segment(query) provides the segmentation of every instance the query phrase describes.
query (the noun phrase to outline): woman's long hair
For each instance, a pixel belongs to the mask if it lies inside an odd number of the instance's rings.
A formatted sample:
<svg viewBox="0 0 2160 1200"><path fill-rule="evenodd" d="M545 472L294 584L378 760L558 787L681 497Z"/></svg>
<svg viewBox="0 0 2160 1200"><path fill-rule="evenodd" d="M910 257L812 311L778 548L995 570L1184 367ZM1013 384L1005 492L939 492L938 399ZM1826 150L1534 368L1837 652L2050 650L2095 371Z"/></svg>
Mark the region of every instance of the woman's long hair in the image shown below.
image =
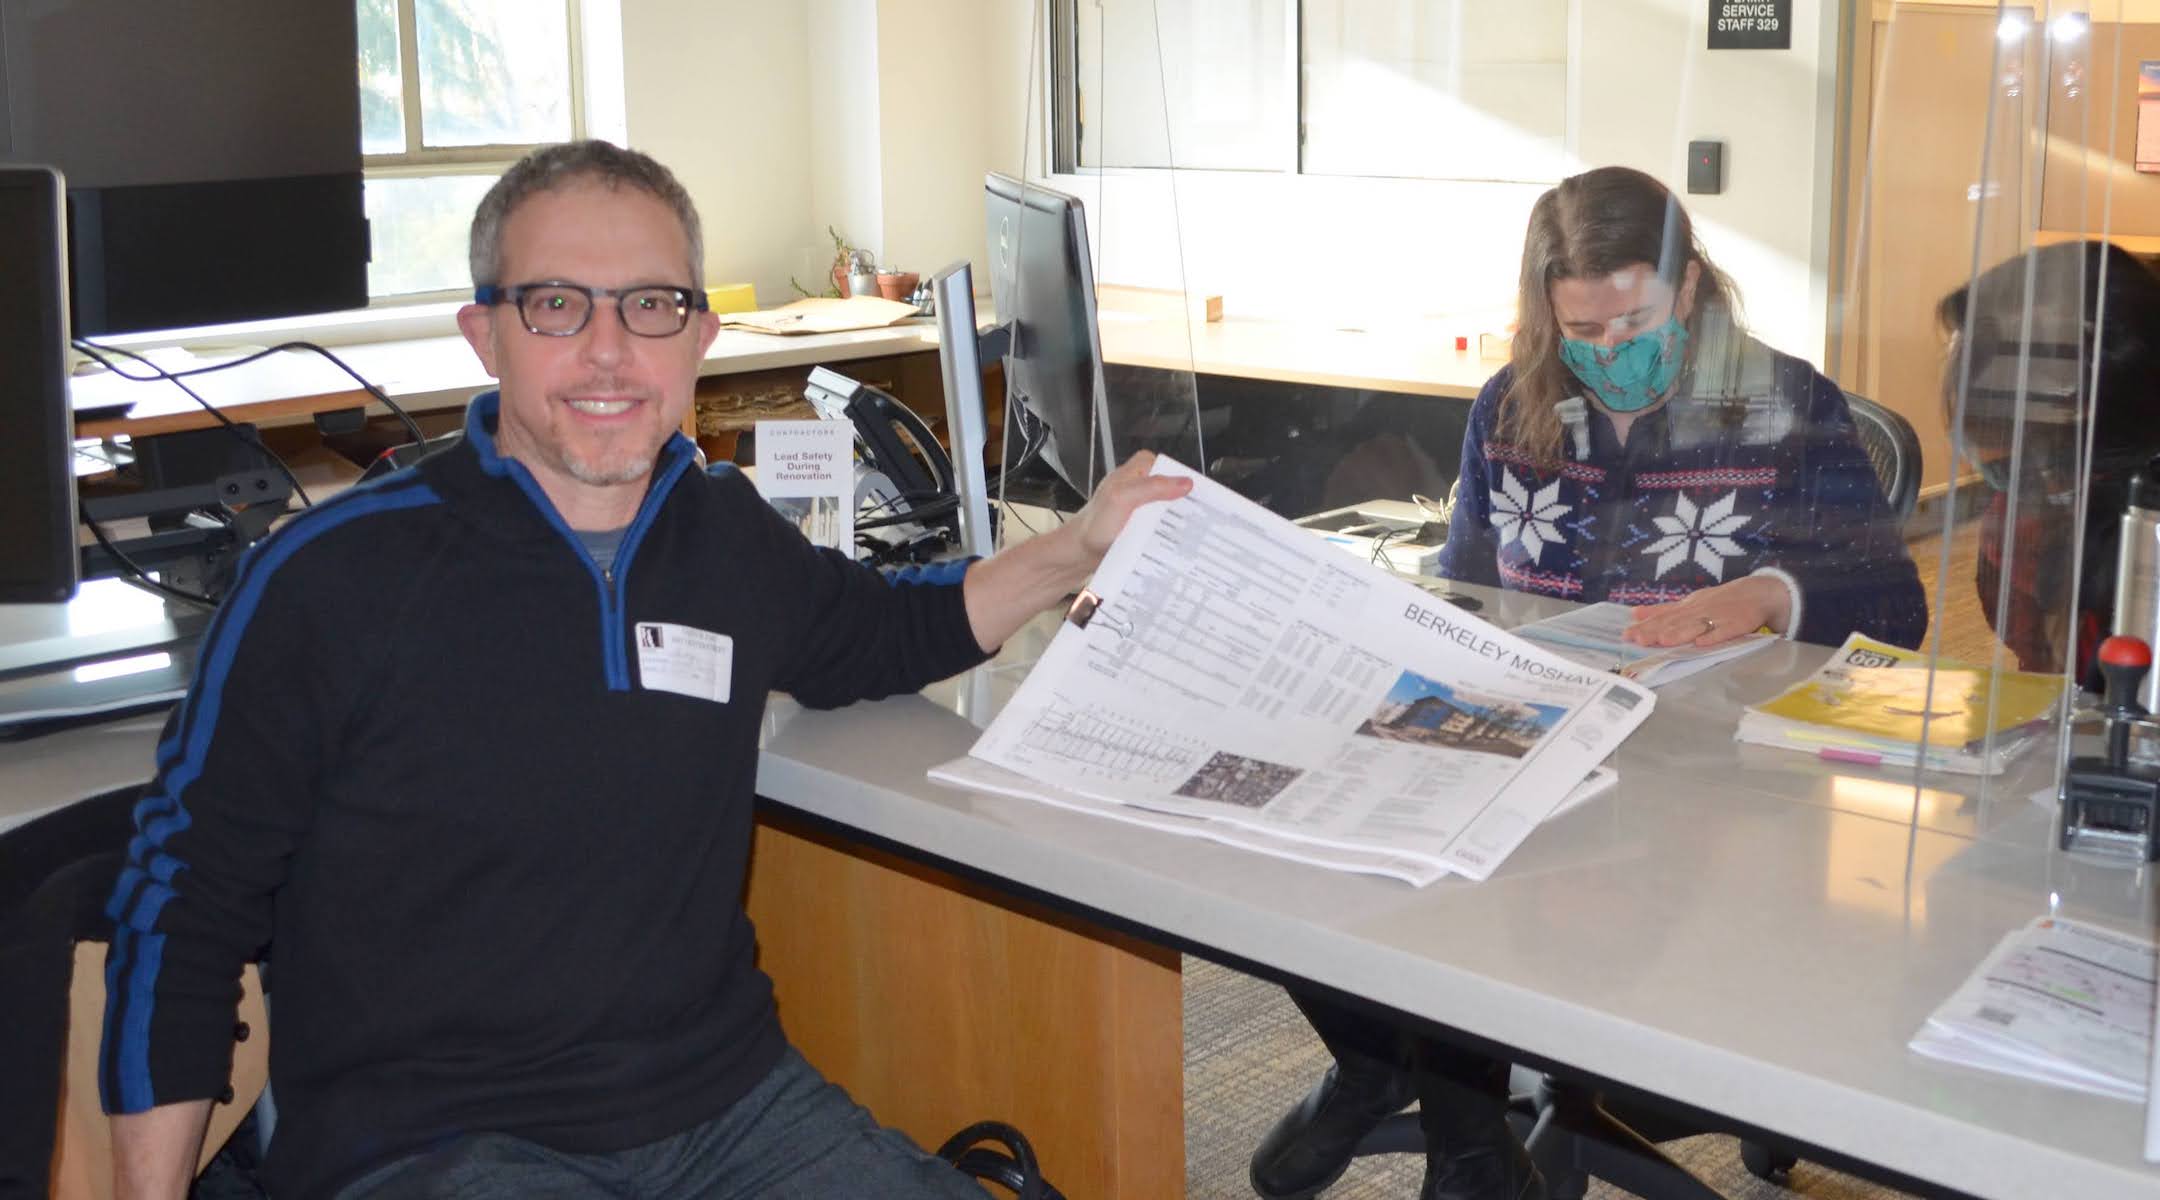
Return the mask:
<svg viewBox="0 0 2160 1200"><path fill-rule="evenodd" d="M1559 461L1564 430L1554 405L1584 390L1559 357L1560 328L1551 303L1551 286L1558 280L1602 278L1630 266L1648 263L1677 294L1691 262L1698 266L1693 307L1686 320L1691 358L1702 340L1700 332L1707 315L1730 320L1737 310L1732 282L1709 261L1677 196L1650 175L1625 167L1603 167L1567 178L1539 198L1530 215L1519 282L1518 325L1512 348L1513 383L1501 402L1497 436L1539 459Z"/></svg>

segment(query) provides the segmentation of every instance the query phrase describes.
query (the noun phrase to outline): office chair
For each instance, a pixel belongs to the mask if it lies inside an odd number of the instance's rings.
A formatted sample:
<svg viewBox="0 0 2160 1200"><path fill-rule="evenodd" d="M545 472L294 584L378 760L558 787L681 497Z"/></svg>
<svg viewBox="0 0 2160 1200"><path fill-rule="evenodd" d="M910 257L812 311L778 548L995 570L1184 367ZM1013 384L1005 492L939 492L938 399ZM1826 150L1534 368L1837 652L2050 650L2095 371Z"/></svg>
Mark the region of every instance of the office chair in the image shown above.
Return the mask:
<svg viewBox="0 0 2160 1200"><path fill-rule="evenodd" d="M0 835L0 1012L0 1110L10 1115L0 1134L0 1191L96 1200L112 1195L110 1128L100 1106L97 1071L105 1001L105 946L99 940L111 930L102 908L120 868L120 850L133 826L131 810L140 788L126 787L56 810ZM258 971L252 965L245 974L228 1101L214 1107L197 1169L215 1154L244 1117L267 1077L267 1037L247 1035L266 1028Z"/></svg>
<svg viewBox="0 0 2160 1200"><path fill-rule="evenodd" d="M1899 414L1869 399L1848 391L1845 395L1859 439L1900 527L1909 519L1916 505L1920 483L1921 448L1913 427Z"/></svg>
<svg viewBox="0 0 2160 1200"><path fill-rule="evenodd" d="M1512 1077L1509 1122L1543 1175L1549 1200L1580 1200L1593 1176L1649 1200L1727 1200L1726 1196L1698 1178L1661 1151L1656 1143L1707 1132L1648 1110L1628 1112L1625 1122L1606 1108L1603 1095L1582 1085L1515 1067ZM1389 1117L1362 1140L1354 1152L1356 1156L1393 1153L1424 1154L1425 1140L1417 1112L1404 1112ZM1788 1170L1795 1160L1786 1154L1742 1142L1742 1157L1751 1171L1767 1180L1772 1170Z"/></svg>

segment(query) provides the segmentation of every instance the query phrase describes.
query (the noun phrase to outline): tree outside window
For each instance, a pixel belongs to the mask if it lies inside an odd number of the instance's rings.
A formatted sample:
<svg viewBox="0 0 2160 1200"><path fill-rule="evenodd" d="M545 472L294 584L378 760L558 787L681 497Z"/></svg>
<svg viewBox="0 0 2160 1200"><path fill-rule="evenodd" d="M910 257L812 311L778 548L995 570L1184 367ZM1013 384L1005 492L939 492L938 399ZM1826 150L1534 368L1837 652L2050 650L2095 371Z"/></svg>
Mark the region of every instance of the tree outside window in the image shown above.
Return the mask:
<svg viewBox="0 0 2160 1200"><path fill-rule="evenodd" d="M366 206L372 232L371 295L379 299L461 292L470 286L465 244L472 212L481 196L508 165L537 145L585 136L578 35L579 0L357 0L362 147L366 166Z"/></svg>

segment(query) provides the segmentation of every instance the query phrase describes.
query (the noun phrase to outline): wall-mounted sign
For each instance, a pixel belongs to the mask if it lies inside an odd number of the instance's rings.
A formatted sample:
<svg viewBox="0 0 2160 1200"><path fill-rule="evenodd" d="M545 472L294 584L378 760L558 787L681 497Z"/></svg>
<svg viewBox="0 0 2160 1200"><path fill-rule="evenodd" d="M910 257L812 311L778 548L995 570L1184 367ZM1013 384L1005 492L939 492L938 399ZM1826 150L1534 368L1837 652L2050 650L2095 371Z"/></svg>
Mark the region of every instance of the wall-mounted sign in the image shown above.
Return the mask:
<svg viewBox="0 0 2160 1200"><path fill-rule="evenodd" d="M1791 44L1792 0L1709 0L1708 49L1789 49Z"/></svg>

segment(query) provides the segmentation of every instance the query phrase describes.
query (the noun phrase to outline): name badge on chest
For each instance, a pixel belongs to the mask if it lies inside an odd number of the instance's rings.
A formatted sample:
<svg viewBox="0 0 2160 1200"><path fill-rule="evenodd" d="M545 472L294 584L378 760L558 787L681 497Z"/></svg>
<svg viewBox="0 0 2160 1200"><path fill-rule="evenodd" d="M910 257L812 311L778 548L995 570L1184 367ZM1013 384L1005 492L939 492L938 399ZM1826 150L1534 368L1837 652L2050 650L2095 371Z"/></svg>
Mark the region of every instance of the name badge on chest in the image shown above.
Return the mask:
<svg viewBox="0 0 2160 1200"><path fill-rule="evenodd" d="M634 627L641 685L645 690L664 691L721 703L729 702L732 671L733 640L730 636L683 625L657 622L640 622Z"/></svg>

